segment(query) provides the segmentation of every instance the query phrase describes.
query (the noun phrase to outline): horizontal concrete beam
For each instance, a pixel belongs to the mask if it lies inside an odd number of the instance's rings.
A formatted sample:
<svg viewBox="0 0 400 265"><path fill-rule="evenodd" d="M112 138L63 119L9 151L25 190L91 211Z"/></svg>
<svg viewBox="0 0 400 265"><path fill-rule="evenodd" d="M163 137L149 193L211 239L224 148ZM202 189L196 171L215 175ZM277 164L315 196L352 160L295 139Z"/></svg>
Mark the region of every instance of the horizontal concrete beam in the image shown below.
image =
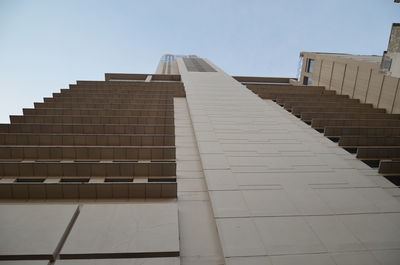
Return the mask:
<svg viewBox="0 0 400 265"><path fill-rule="evenodd" d="M302 101L290 102L286 102L283 104L284 108L290 110L295 107L305 107L309 106L318 107L328 107L332 108L333 107L352 107L367 108L371 108L374 106L371 104L361 104L343 100L341 101L334 102L330 101L317 101L319 102L311 101L313 102L308 101L300 102Z"/></svg>
<svg viewBox="0 0 400 265"><path fill-rule="evenodd" d="M284 77L262 77L244 76L233 76L233 78L239 82L259 82L278 83L289 83L290 78Z"/></svg>
<svg viewBox="0 0 400 265"><path fill-rule="evenodd" d="M150 198L177 198L177 183L175 182L168 183L168 182L163 183L147 182L143 183L135 182L113 183L103 183L87 183L83 184L79 183L14 183L8 184L4 183L0 183L0 199L5 200L25 200L29 199L44 200L65 200L108 199L113 200L117 199Z"/></svg>
<svg viewBox="0 0 400 265"><path fill-rule="evenodd" d="M77 116L75 115L85 116L149 116L170 117L174 117L174 111L166 110L125 110L121 109L117 110L95 109L72 109L64 108L66 109L57 108L53 108L43 109L45 108L37 109L29 109L25 108L22 113L25 115L70 115Z"/></svg>
<svg viewBox="0 0 400 265"><path fill-rule="evenodd" d="M0 134L0 145L62 145L99 146L175 146L175 135L135 135L95 134L42 134L10 133L8 134Z"/></svg>
<svg viewBox="0 0 400 265"><path fill-rule="evenodd" d="M17 159L26 160L38 159L63 160L89 159L100 160L162 160L166 159L168 160L175 159L175 147L159 147L137 146L122 146L118 147L114 146L0 146L0 159L3 160Z"/></svg>
<svg viewBox="0 0 400 265"><path fill-rule="evenodd" d="M378 172L384 175L396 175L400 176L400 161L386 160L382 160L380 163Z"/></svg>
<svg viewBox="0 0 400 265"><path fill-rule="evenodd" d="M35 101L34 106L36 108L67 108L80 109L85 108L85 109L89 108L104 109L140 109L163 110L173 110L173 104L144 104L143 102L139 103L131 104L114 104L106 103L102 104L98 103L73 103L75 102L69 103L36 103Z"/></svg>
<svg viewBox="0 0 400 265"><path fill-rule="evenodd" d="M356 113L334 112L306 112L301 114L301 119L304 121L310 121L313 119L400 119L400 115L398 114L375 113Z"/></svg>
<svg viewBox="0 0 400 265"><path fill-rule="evenodd" d="M95 92L90 91L72 90L61 90L61 92L56 92L51 95L55 98L70 97L93 97L91 96L99 97L103 97L122 98L126 97L130 98L141 97L147 98L151 97L160 98L165 98L174 97L175 91L161 90L152 90L148 91L144 90L138 91L133 91L129 90L116 94L114 90L106 91L108 90Z"/></svg>
<svg viewBox="0 0 400 265"><path fill-rule="evenodd" d="M60 98L44 98L44 102L47 103L53 102L62 103L89 103L94 102L98 103L117 104L171 104L173 103L173 99L172 97L168 99L160 99L148 97L146 98L136 98L132 99L128 98L121 98L109 99L102 97L83 98L81 97L67 97L63 98L59 97Z"/></svg>
<svg viewBox="0 0 400 265"><path fill-rule="evenodd" d="M155 176L176 176L176 165L175 161L163 162L153 162L149 161L137 162L129 161L131 162L71 162L62 161L60 162L22 162L0 161L0 176L8 177L12 176L17 177L28 177L33 176L44 177L42 176L51 177L114 177Z"/></svg>
<svg viewBox="0 0 400 265"><path fill-rule="evenodd" d="M11 123L57 123L80 124L165 124L174 125L174 117L143 116L100 116L62 115L11 115L10 118Z"/></svg>
<svg viewBox="0 0 400 265"><path fill-rule="evenodd" d="M312 128L319 129L324 128L327 126L346 126L352 127L356 126L377 127L400 127L400 120L370 119L312 119L312 123L311 124Z"/></svg>
<svg viewBox="0 0 400 265"><path fill-rule="evenodd" d="M32 124L26 123L24 124L0 124L0 133L50 133L73 134L168 134L174 134L174 125L154 125L122 124Z"/></svg>
<svg viewBox="0 0 400 265"><path fill-rule="evenodd" d="M339 146L346 147L353 147L374 146L380 146L378 147L387 146L400 146L400 136L341 136L339 140Z"/></svg>
<svg viewBox="0 0 400 265"><path fill-rule="evenodd" d="M292 110L292 114L297 115L301 115L302 113L309 112L336 112L355 113L384 113L387 111L384 109L367 108L359 107L317 107L311 106L307 107L306 106L302 107L293 107Z"/></svg>
<svg viewBox="0 0 400 265"><path fill-rule="evenodd" d="M400 127L345 127L325 127L324 131L324 135L327 137L331 137L350 136L350 135L357 136L399 136L400 134Z"/></svg>
<svg viewBox="0 0 400 265"><path fill-rule="evenodd" d="M358 103L360 101L357 99L351 99L346 95L342 95L312 94L307 95L305 94L280 94L282 95L277 95L275 100L278 104L281 103L292 101L308 101L312 102L319 101L330 101L335 102L346 101Z"/></svg>
<svg viewBox="0 0 400 265"><path fill-rule="evenodd" d="M371 147L359 147L357 150L357 158L360 159L395 159L400 160L400 146L393 146L389 147L381 146L373 146Z"/></svg>

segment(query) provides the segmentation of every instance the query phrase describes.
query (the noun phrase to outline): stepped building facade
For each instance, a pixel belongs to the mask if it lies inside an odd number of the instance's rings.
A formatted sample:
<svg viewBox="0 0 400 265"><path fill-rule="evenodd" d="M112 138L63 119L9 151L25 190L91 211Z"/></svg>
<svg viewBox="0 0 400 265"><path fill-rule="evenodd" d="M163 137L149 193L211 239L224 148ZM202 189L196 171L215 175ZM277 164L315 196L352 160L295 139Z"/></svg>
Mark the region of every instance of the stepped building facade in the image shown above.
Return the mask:
<svg viewBox="0 0 400 265"><path fill-rule="evenodd" d="M215 265L264 264L279 265L302 264L336 265L361 264L392 265L400 263L400 193L398 188L400 173L400 80L380 70L382 57L304 52L300 78L230 76L209 60L192 55L163 55L155 74L105 74L105 81L78 81L20 114L10 117L10 124L0 124L0 265L26 264L85 265Z"/></svg>

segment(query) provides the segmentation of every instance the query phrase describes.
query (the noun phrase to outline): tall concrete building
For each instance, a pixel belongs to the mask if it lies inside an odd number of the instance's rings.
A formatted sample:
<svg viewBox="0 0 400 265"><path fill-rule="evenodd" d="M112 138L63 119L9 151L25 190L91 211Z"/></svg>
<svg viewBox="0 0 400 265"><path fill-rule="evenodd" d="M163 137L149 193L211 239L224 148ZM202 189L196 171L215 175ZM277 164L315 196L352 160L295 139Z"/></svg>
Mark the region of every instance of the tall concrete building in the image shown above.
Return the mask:
<svg viewBox="0 0 400 265"><path fill-rule="evenodd" d="M303 66L299 81L288 78L231 76L207 59L191 55L164 55L155 74L105 74L105 81L80 81L24 111L24 115L10 117L11 124L0 124L0 264L113 265L223 265L249 264L296 265L400 264L400 193L396 183L400 167L400 104L398 100L399 80L378 72L380 58L313 53L303 53Z"/></svg>

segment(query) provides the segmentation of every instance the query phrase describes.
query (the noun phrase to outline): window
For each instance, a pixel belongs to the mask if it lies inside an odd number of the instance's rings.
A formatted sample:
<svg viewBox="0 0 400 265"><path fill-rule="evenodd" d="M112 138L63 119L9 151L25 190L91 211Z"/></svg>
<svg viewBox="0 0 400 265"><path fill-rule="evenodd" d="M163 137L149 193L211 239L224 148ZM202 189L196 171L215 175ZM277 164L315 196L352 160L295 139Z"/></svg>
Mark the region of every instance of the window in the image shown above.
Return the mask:
<svg viewBox="0 0 400 265"><path fill-rule="evenodd" d="M115 182L113 183L118 182L133 182L133 178L106 178L104 182Z"/></svg>
<svg viewBox="0 0 400 265"><path fill-rule="evenodd" d="M176 182L176 178L150 178L149 177L148 182Z"/></svg>
<svg viewBox="0 0 400 265"><path fill-rule="evenodd" d="M309 77L305 76L304 75L303 84L304 85L312 85L313 81L313 79Z"/></svg>
<svg viewBox="0 0 400 265"><path fill-rule="evenodd" d="M45 179L43 178L17 178L15 181L15 182L20 183L40 183L44 182Z"/></svg>
<svg viewBox="0 0 400 265"><path fill-rule="evenodd" d="M85 183L89 182L89 178L63 178L59 181L62 183Z"/></svg>
<svg viewBox="0 0 400 265"><path fill-rule="evenodd" d="M314 71L315 60L313 59L308 59L307 63L307 67L306 72L311 73L315 72Z"/></svg>

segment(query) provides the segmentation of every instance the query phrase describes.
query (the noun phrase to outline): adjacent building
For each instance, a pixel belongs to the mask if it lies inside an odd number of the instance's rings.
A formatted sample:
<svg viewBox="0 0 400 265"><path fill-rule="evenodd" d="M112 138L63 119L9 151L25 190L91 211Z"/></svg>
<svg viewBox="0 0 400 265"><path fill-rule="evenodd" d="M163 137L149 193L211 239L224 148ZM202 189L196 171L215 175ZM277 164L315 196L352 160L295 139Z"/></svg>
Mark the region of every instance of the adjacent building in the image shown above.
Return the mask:
<svg viewBox="0 0 400 265"><path fill-rule="evenodd" d="M363 103L371 103L375 107L385 109L387 113L400 113L400 94L397 94L399 84L400 72L400 23L393 23L387 51L385 51L383 56L369 55L361 55L330 53L312 52L303 52L299 55L302 59L302 63L299 83L306 85L324 86L328 90L332 90L339 94L347 95L351 98L359 99Z"/></svg>

